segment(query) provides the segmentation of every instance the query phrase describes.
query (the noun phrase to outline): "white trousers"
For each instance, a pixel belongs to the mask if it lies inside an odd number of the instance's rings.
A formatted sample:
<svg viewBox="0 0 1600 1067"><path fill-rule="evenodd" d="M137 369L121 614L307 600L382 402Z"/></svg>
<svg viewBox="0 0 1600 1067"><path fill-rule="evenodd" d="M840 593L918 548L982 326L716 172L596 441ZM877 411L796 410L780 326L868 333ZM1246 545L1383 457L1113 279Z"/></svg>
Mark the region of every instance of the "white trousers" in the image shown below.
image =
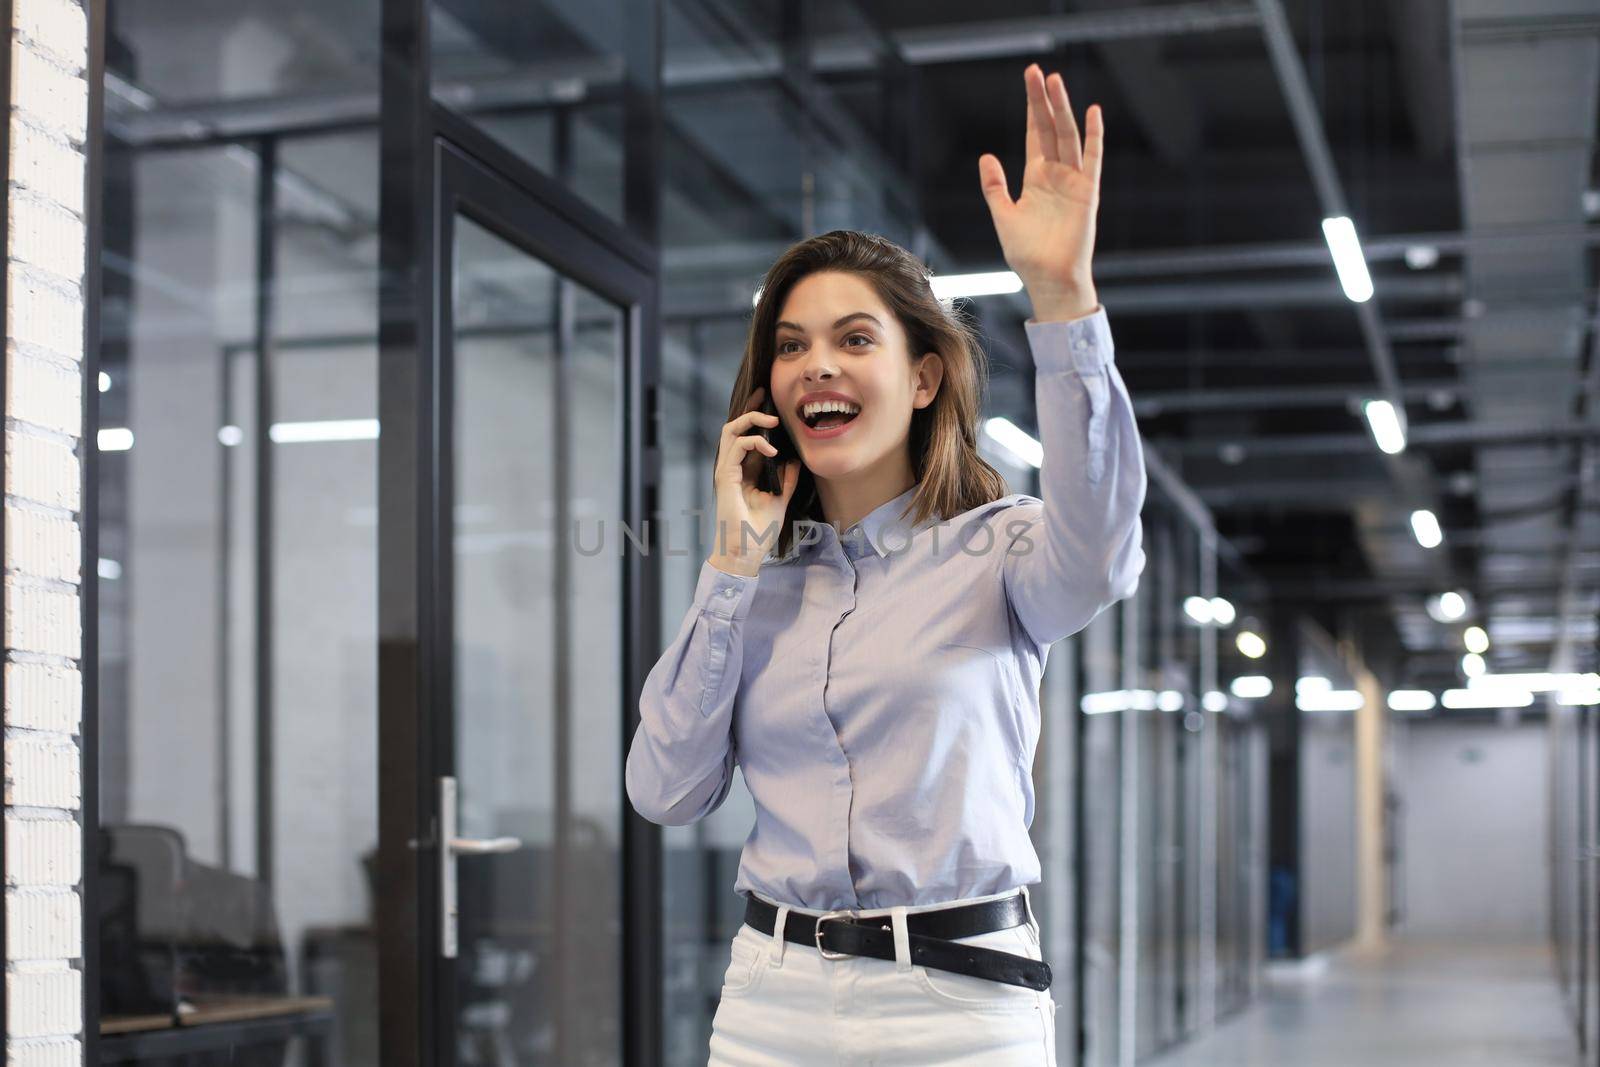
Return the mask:
<svg viewBox="0 0 1600 1067"><path fill-rule="evenodd" d="M732 942L719 1005L712 1022L708 1067L1056 1067L1055 1006L1051 993L911 963L906 918L908 914L994 900L1022 893L1029 921L1014 927L955 940L1042 960L1039 926L1024 886L1004 893L927 905L861 910L861 918L891 917L897 954L894 961L856 955L826 960L815 947L787 942L777 935L792 910L814 917L823 913L786 906L756 894L778 909L774 936L742 923Z"/></svg>

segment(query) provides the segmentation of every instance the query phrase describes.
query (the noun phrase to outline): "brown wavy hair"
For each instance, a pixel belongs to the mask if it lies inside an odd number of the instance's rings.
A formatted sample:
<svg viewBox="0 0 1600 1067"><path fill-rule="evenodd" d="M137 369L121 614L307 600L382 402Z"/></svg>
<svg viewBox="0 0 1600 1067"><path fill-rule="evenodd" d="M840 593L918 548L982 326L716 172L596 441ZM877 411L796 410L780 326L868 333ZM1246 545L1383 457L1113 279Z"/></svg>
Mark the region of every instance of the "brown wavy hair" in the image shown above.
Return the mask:
<svg viewBox="0 0 1600 1067"><path fill-rule="evenodd" d="M911 465L919 484L907 512L913 526L934 515L941 522L1008 494L1005 478L977 453L977 431L988 378L988 361L970 317L953 307L942 304L932 291L930 270L910 252L880 235L840 228L794 244L767 270L750 324L745 350L730 396L727 421L742 415L749 396L758 385L771 392L770 377L776 350L776 322L789 292L806 275L825 270L852 273L869 283L903 327L912 361L933 350L943 358L943 377L933 402L912 412L908 440ZM781 559L795 546L795 521L826 522L814 477L803 463L773 552Z"/></svg>

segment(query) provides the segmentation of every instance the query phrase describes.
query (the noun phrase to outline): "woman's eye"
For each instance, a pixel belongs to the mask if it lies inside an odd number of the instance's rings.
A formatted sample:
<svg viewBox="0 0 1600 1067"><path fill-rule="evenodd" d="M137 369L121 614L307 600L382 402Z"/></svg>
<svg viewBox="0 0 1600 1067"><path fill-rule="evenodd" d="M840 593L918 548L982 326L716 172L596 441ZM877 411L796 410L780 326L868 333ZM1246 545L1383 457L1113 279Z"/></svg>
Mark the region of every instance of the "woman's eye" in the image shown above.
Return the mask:
<svg viewBox="0 0 1600 1067"><path fill-rule="evenodd" d="M852 339L857 338L861 338L870 344L872 341L872 336L858 333L847 336L846 340L847 342Z"/></svg>
<svg viewBox="0 0 1600 1067"><path fill-rule="evenodd" d="M778 348L778 352L781 354L789 354L788 346L797 342L789 341L781 342Z"/></svg>

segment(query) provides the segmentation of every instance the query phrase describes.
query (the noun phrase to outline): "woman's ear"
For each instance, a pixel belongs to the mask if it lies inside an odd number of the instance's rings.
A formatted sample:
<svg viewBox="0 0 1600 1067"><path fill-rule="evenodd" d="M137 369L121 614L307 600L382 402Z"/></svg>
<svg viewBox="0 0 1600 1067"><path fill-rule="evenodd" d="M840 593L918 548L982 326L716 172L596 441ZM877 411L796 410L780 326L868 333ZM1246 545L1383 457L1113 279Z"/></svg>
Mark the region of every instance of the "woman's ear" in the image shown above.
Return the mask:
<svg viewBox="0 0 1600 1067"><path fill-rule="evenodd" d="M913 408L924 408L933 402L942 381L943 367L942 355L935 351L931 351L924 354L919 362L915 376L916 389L913 398Z"/></svg>

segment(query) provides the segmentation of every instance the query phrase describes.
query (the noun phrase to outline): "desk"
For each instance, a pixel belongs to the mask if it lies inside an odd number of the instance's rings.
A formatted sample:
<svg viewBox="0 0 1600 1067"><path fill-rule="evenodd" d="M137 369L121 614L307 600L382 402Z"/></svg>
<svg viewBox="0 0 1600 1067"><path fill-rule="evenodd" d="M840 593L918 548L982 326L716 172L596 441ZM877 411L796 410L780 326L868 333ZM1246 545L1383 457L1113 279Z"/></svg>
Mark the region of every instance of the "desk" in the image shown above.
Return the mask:
<svg viewBox="0 0 1600 1067"><path fill-rule="evenodd" d="M101 1064L131 1062L155 1057L222 1050L241 1045L261 1044L299 1037L325 1039L331 1029L334 1003L331 997L214 996L194 1001L194 1010L170 1015L110 1015L102 1017L99 1043Z"/></svg>

